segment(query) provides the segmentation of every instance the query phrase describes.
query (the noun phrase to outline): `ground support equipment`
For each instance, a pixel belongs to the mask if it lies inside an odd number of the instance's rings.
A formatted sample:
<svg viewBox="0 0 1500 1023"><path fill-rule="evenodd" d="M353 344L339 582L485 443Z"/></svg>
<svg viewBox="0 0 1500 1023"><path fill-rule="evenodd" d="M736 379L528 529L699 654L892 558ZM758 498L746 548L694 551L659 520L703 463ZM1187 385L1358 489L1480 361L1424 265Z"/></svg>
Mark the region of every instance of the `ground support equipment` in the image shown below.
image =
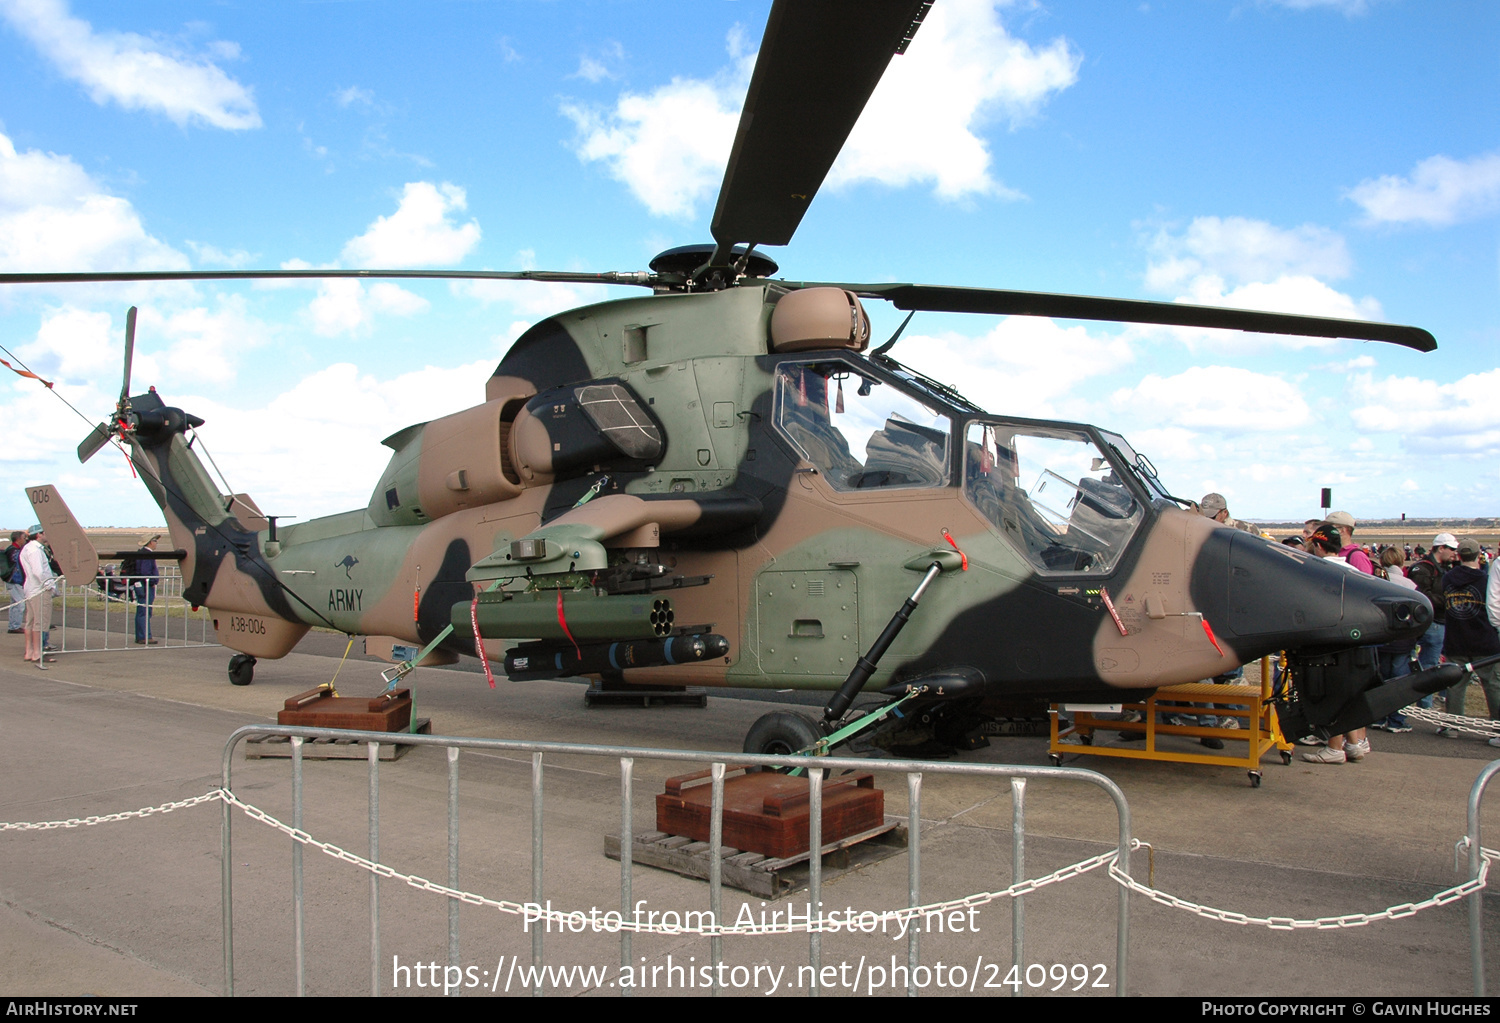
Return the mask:
<svg viewBox="0 0 1500 1023"><path fill-rule="evenodd" d="M1097 711L1072 707L1072 727L1058 728L1060 705L1053 706L1049 754L1053 763L1060 765L1064 754L1078 754L1246 768L1252 788L1261 786L1260 759L1273 748L1279 751L1283 765L1291 763L1293 746L1280 732L1272 704L1268 672L1265 681L1262 685L1193 683L1158 689L1143 702L1124 703L1120 706L1132 720L1114 720ZM1207 716L1236 718L1240 727L1232 729L1191 724L1171 725L1158 722L1158 715L1185 717ZM1169 736L1175 739L1198 740L1215 737L1226 743L1226 752L1208 752L1200 747L1190 750L1171 738L1164 746L1159 740ZM1144 742L1138 740L1115 744L1117 733L1144 734ZM1245 742L1244 753L1230 753L1228 744Z"/></svg>

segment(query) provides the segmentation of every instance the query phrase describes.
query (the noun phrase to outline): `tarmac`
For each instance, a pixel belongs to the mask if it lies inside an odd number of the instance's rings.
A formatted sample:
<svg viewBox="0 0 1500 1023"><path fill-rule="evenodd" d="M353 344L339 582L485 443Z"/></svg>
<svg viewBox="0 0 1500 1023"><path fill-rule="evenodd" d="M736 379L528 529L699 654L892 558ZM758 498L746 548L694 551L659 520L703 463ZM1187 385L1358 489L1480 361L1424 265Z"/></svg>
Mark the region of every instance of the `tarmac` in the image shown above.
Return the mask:
<svg viewBox="0 0 1500 1023"><path fill-rule="evenodd" d="M1184 900L1252 916L1310 918L1367 913L1421 901L1464 880L1453 861L1472 784L1496 751L1475 738L1448 740L1421 726L1407 736L1371 732L1375 751L1362 762L1328 767L1265 757L1263 787L1251 788L1243 769L1072 756L1064 764L1106 775L1126 793L1135 837L1151 845L1133 854L1133 875ZM334 677L343 696L376 695L382 666L355 652L340 668L342 637L314 635L283 661L261 661L248 688L228 684L224 648L144 648L60 655L47 672L22 662L22 636L0 642L1 821L42 822L111 814L199 796L218 788L225 740L239 726L272 722L285 699ZM0 831L0 993L28 996L220 995L224 990L220 881L222 804L212 801L173 812L77 828ZM1182 996L1463 996L1472 992L1467 900L1360 927L1291 931L1223 922L1132 896L1127 994ZM418 716L432 718L434 734L716 751L737 751L750 724L768 709L765 694L711 694L707 708L585 708L577 682L486 683L474 665L414 672ZM618 830L620 789L615 759L546 756L545 897L562 910L619 910L619 864L603 856L604 834ZM922 902L1002 889L1011 882L1011 787L991 779L928 774L922 783ZM1113 994L1117 888L1101 869L1039 889L1025 898L1025 996ZM461 888L490 898L529 901L531 889L531 764L528 755L461 754ZM236 811L233 849L235 994L287 995L295 992L290 839ZM311 848L305 853L306 993L366 995L371 987L370 875ZM380 767L380 859L402 873L447 879L447 756L422 747ZM1011 995L1012 905L1004 898L928 925L920 941L925 994ZM1093 784L1033 779L1027 786L1026 872L1032 878L1112 849L1117 827L1113 803ZM383 994L433 996L448 958L447 900L388 879L380 883L380 980ZM460 908L459 962L466 997L522 994L534 942L517 917L469 904ZM358 855L367 852L367 767L361 762L307 761L305 830ZM823 934L824 994L904 994L907 941L894 932ZM810 943L806 935L724 937L727 993L805 995ZM588 930L543 935L550 993L618 995L622 973L619 935ZM710 941L694 934L635 936L629 977L652 995L704 995ZM877 911L906 905L908 864L903 853L824 882L825 911ZM292 819L289 763L235 757L233 791L280 820ZM645 913L708 909L707 884L638 864L632 882ZM655 795L684 765L637 759L633 809L637 831L651 826ZM1045 739L997 738L971 761L1049 766ZM726 888L725 917L805 909L806 891L768 903ZM1483 926L1492 986L1499 983L1500 898L1487 894ZM900 772L880 773L887 815L906 816L906 785ZM1489 797L1483 819L1487 845L1500 847L1500 794Z"/></svg>

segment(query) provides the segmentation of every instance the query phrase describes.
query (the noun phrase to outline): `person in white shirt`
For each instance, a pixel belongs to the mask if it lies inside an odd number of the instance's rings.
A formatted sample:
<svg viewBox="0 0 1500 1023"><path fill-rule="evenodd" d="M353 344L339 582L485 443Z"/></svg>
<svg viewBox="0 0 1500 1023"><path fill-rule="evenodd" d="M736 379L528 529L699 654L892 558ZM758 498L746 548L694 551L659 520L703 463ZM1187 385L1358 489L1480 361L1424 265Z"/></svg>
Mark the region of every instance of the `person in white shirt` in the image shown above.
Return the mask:
<svg viewBox="0 0 1500 1023"><path fill-rule="evenodd" d="M28 531L31 538L22 550L20 558L25 575L23 594L26 604L24 625L25 635L25 660L35 662L43 671L54 658L46 653L44 635L50 628L53 595L55 584L49 556L44 545L46 531L37 523Z"/></svg>

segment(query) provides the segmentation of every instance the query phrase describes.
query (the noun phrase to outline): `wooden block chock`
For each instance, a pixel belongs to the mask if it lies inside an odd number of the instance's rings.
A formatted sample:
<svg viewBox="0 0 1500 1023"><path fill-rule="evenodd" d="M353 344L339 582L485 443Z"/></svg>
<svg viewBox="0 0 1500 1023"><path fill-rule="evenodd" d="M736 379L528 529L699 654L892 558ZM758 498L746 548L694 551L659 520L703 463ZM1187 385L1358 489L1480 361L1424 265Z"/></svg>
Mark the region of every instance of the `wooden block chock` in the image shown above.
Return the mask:
<svg viewBox="0 0 1500 1023"><path fill-rule="evenodd" d="M369 731L398 732L406 730L410 724L412 707L409 688L391 690L373 698L335 696L331 686L324 685L287 699L277 718L277 724Z"/></svg>
<svg viewBox="0 0 1500 1023"><path fill-rule="evenodd" d="M763 771L726 777L724 788L723 843L729 847L780 858L802 855L809 851L810 779ZM867 772L826 778L822 783L823 805L822 841L826 845L881 826L884 822L884 791L874 787L872 774ZM712 786L708 770L668 779L665 792L657 797L657 830L706 842L710 838ZM747 771L743 766L730 766L727 771Z"/></svg>

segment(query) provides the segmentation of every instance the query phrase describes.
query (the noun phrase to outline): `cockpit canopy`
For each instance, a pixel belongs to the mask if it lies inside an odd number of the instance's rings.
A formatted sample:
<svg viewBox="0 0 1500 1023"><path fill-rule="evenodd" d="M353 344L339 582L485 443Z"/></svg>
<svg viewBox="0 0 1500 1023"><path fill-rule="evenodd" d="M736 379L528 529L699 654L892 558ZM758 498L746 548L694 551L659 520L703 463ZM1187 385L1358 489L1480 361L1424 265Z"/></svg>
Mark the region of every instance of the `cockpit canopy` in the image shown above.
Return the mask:
<svg viewBox="0 0 1500 1023"><path fill-rule="evenodd" d="M1148 498L1166 495L1155 482L1153 470L1120 437L1079 426L978 415L965 408L943 408L936 399L899 376L878 374L867 362L824 357L816 360L787 360L776 367L775 428L818 470L832 489L843 492L944 487L961 480L964 496L1000 536L1041 573L1105 575L1112 571L1143 520Z"/></svg>

